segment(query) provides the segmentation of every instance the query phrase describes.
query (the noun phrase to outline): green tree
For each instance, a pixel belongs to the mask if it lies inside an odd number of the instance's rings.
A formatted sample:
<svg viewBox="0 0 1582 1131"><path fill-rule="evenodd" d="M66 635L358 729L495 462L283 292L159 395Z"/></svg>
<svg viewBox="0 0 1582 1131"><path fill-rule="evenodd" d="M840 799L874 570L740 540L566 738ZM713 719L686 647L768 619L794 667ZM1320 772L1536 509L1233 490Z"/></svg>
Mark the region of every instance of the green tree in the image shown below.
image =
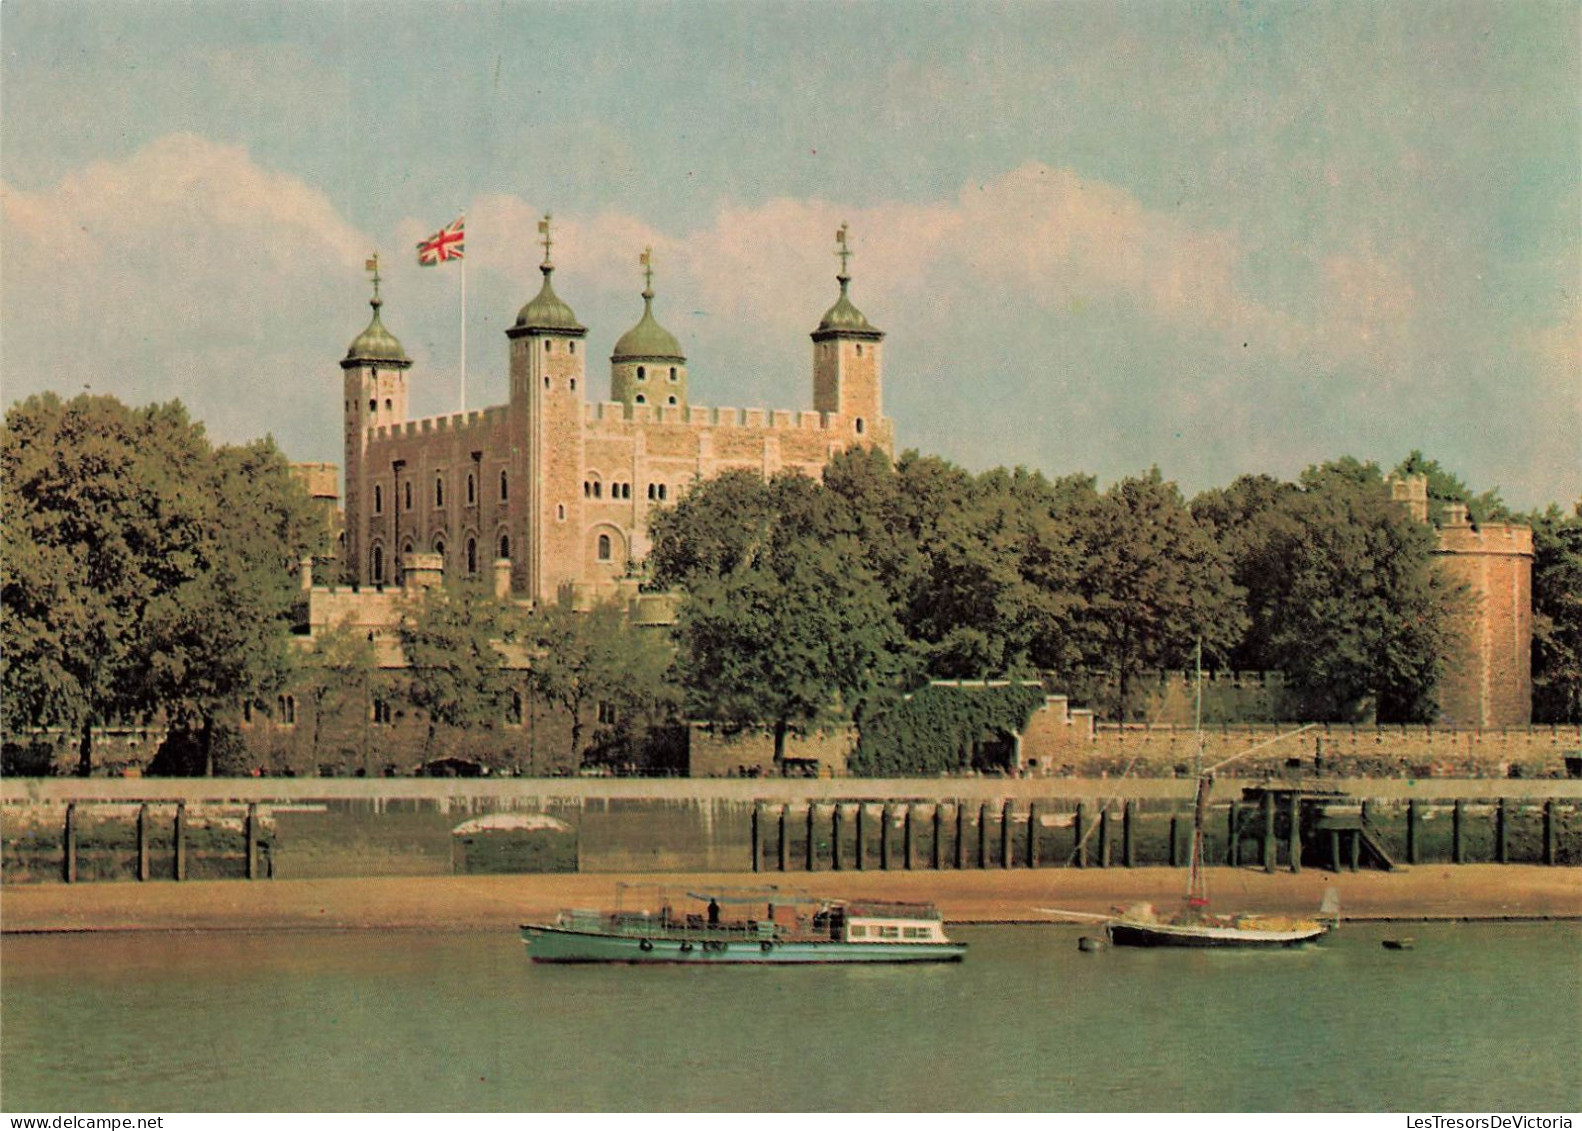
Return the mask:
<svg viewBox="0 0 1582 1131"><path fill-rule="evenodd" d="M409 601L398 633L408 667L412 702L427 713L428 722L423 749L423 763L430 761L439 727L489 729L499 724L505 713L512 689L502 645L509 641L507 617L503 606L479 584L428 587Z"/></svg>
<svg viewBox="0 0 1582 1131"><path fill-rule="evenodd" d="M1533 718L1539 723L1582 724L1582 502L1577 503L1572 515L1565 515L1557 505L1528 517L1534 533L1532 674L1534 689Z"/></svg>
<svg viewBox="0 0 1582 1131"><path fill-rule="evenodd" d="M887 598L851 531L854 518L839 496L800 475L785 473L766 482L749 477L729 477L721 494L737 508L727 514L713 497L714 482L702 484L679 507L654 516L654 575L682 585L685 593L677 627L678 669L692 715L730 726L765 726L774 732L776 764L783 767L786 737L853 718L862 701L887 685L897 669L900 638ZM700 527L701 544L724 551L700 554L687 545L687 533Z"/></svg>
<svg viewBox="0 0 1582 1131"><path fill-rule="evenodd" d="M535 613L528 623L527 636L532 652L529 679L536 693L567 712L571 729L571 756L574 764L583 759L584 720L590 708L601 703L613 709L615 718L605 744L630 749L641 742L649 728L672 721L680 697L670 675L675 650L667 631L633 625L618 602L605 602L584 613L556 606Z"/></svg>
<svg viewBox="0 0 1582 1131"><path fill-rule="evenodd" d="M1124 479L1107 490L1077 533L1083 552L1080 587L1085 602L1078 629L1092 644L1094 661L1118 676L1119 716L1125 718L1130 687L1142 669L1185 665L1200 643L1206 657L1224 658L1245 630L1244 594L1232 580L1230 561L1206 527L1195 521L1175 484L1164 481L1156 467L1146 475Z"/></svg>
<svg viewBox="0 0 1582 1131"><path fill-rule="evenodd" d="M1428 513L1429 522L1442 524L1444 505L1449 502L1461 502L1467 505L1470 520L1474 525L1489 522L1507 521L1512 517L1497 488L1475 494L1460 477L1442 467L1437 461L1425 457L1421 451L1414 449L1396 468L1394 473L1397 477L1407 475L1423 475L1427 477Z"/></svg>
<svg viewBox="0 0 1582 1131"><path fill-rule="evenodd" d="M216 451L179 403L132 409L109 397L80 396L67 401L44 393L8 410L0 454L0 507L4 619L0 685L6 729L59 726L78 734L79 773L91 772L93 727L166 709L177 726L194 725L209 733L214 710L253 697L284 668L284 626L295 560L318 548L323 526L271 442Z"/></svg>
<svg viewBox="0 0 1582 1131"><path fill-rule="evenodd" d="M367 719L372 677L377 661L375 645L365 631L346 625L337 625L317 634L299 660L293 685L312 711L311 760L318 764L326 719L344 712L351 712L360 720ZM367 771L365 746L363 770ZM365 733L366 725L358 728Z"/></svg>

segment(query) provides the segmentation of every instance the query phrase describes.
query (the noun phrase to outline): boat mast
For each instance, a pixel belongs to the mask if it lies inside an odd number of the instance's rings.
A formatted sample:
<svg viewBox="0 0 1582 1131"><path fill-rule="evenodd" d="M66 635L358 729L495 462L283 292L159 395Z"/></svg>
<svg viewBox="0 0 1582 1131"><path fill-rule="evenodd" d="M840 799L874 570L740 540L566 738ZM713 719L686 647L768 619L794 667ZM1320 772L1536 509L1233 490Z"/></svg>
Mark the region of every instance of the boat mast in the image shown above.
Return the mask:
<svg viewBox="0 0 1582 1131"><path fill-rule="evenodd" d="M1196 649L1195 672L1195 729L1196 749L1194 767L1196 782L1193 819L1193 836L1187 904L1189 914L1201 913L1208 905L1205 865L1205 844L1211 782L1211 776L1204 771L1204 749L1202 727L1202 649L1200 639Z"/></svg>

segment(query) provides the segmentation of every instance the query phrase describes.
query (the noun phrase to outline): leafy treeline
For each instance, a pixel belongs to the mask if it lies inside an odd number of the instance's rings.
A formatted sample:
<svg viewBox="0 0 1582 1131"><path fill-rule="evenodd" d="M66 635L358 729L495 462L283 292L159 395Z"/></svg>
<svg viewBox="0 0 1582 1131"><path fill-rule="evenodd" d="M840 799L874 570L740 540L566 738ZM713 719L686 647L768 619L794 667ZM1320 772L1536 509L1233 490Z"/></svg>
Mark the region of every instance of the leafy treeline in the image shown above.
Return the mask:
<svg viewBox="0 0 1582 1131"><path fill-rule="evenodd" d="M69 401L44 393L8 410L0 452L0 576L5 617L0 624L0 721L8 734L32 727L60 727L79 735L79 771L92 768L92 728L163 711L176 729L191 734L211 768L216 720L282 685L289 667L286 645L297 561L324 548L325 525L271 440L215 448L178 402L132 410L111 397L81 395Z"/></svg>

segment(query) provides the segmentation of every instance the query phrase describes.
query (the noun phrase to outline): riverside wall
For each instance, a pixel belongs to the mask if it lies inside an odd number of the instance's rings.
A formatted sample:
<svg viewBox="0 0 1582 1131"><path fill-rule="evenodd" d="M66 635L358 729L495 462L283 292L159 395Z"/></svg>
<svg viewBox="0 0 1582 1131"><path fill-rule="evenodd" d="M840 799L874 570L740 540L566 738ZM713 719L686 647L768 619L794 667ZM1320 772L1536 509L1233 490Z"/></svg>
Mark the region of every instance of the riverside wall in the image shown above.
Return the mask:
<svg viewBox="0 0 1582 1131"><path fill-rule="evenodd" d="M920 779L5 779L0 784L0 875L6 883L544 873L766 872L824 870L1150 865L1177 862L1194 792L1191 779L983 778ZM1367 803L1373 827L1400 859L1410 835L1419 861L1582 864L1582 780L1473 778L1359 779L1309 777L1287 783L1344 792L1349 802ZM1269 778L1217 780L1209 851L1214 859L1252 861L1264 844L1257 813L1239 801L1244 787L1272 784ZM1275 861L1291 864L1286 846Z"/></svg>

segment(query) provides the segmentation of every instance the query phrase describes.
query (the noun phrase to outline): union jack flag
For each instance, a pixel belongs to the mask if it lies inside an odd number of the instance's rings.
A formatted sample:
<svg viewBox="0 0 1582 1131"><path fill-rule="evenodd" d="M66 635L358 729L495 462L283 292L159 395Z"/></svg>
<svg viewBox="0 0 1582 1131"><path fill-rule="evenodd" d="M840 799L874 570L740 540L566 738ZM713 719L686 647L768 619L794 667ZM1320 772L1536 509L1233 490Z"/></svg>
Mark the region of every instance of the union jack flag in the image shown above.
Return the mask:
<svg viewBox="0 0 1582 1131"><path fill-rule="evenodd" d="M464 258L464 216L417 245L419 263L423 266L434 266L450 260Z"/></svg>

